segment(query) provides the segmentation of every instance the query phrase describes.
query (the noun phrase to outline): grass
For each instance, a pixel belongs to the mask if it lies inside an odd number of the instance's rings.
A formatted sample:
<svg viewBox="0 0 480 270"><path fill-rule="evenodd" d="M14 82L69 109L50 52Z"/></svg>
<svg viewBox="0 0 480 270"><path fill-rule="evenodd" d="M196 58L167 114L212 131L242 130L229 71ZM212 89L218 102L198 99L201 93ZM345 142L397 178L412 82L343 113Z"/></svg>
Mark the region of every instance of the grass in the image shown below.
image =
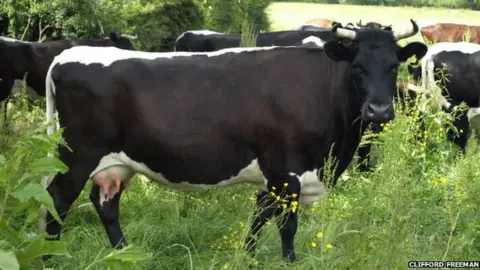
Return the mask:
<svg viewBox="0 0 480 270"><path fill-rule="evenodd" d="M466 158L458 157L456 147L446 142L444 129L435 120L439 118L447 119L448 115L437 113L428 114L427 131L419 143L410 139L418 129L415 119L400 110L395 121L380 135L381 143L376 146L377 166L373 173L360 173L354 167L344 173L336 186L325 199L308 208L300 208L299 228L296 238L296 250L299 261L290 266L281 261L280 241L275 225L267 225L260 240L258 254L252 261L239 247L247 230L246 226L251 218L256 190L249 186L229 187L195 195L185 217L179 215L184 210L183 195L149 183L139 176L133 178L131 191L122 196L120 221L129 243L151 255L147 261L135 269L246 269L247 263L258 263L266 269L406 269L409 260L475 260L480 258L480 159L476 142L472 140ZM446 18L451 16L468 22L474 12L432 9L397 8L276 3L269 9L275 29L288 29L302 22L304 16L319 14L337 14L336 20L356 22L361 17L383 22L395 17L394 26L403 24L410 17ZM71 257L58 257L53 262L54 269L107 269L90 263L112 251L106 234L88 197L91 181L71 209L62 234ZM16 149L11 147L25 131L33 129L44 120L44 109L28 109L20 100L9 105L14 123L11 133L0 133L0 150L8 158ZM43 269L42 263L38 259L30 268ZM36 231L36 221L27 227L32 231Z"/></svg>

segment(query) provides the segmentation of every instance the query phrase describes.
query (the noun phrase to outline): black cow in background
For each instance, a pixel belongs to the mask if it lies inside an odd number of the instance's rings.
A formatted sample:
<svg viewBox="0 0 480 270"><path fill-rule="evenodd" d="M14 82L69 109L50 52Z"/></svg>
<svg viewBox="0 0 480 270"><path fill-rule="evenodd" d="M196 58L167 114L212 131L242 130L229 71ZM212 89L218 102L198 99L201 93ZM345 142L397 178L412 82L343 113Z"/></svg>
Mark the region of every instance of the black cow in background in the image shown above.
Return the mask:
<svg viewBox="0 0 480 270"><path fill-rule="evenodd" d="M7 112L7 103L16 79L17 80L23 80L26 72L27 76L26 82L28 87L34 91L40 97L45 97L45 77L49 67L55 56L64 50L72 47L82 45L106 47L112 46L128 50L135 50L131 41L120 32L111 32L109 38L95 39L80 39L62 40L38 42L29 42L0 36L0 102L5 101L4 122L6 124Z"/></svg>

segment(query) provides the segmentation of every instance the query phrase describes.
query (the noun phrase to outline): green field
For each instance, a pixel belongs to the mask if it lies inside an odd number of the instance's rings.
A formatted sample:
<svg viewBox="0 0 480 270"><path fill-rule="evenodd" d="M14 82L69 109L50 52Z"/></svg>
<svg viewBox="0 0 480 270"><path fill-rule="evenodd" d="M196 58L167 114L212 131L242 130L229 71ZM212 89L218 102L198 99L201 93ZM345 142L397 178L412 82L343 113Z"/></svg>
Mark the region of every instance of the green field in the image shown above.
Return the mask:
<svg viewBox="0 0 480 270"><path fill-rule="evenodd" d="M480 12L477 11L454 9L420 8L406 7L382 7L326 4L298 3L284 3L281 2L272 4L269 8L268 12L272 22L272 29L277 30L291 29L302 24L309 18L314 17L323 17L344 23L352 22L355 23L361 19L363 22L374 21L387 25L391 24L394 28L399 27L408 27L410 24L409 19L420 20L454 21L471 25L476 25L480 24Z"/></svg>
<svg viewBox="0 0 480 270"><path fill-rule="evenodd" d="M448 115L440 113L430 114L427 118L427 130L420 141L412 141L412 135L419 130L414 118L406 116L405 112L397 111L397 118L380 136L380 143L376 146L377 166L373 173L360 173L354 168L344 173L335 188L330 191L328 197L308 208L301 208L296 242L297 262L293 265L285 264L281 258L280 237L274 224L265 228L258 246L259 253L251 260L240 247L253 211L255 190L248 186L219 189L195 195L189 208L184 208L184 195L145 182L140 176L133 179L130 192L123 195L121 202L121 223L128 242L150 257L135 269L185 270L190 269L246 269L247 263L258 264L263 269L366 269L407 269L407 262L411 260L480 260L480 159L476 142L472 140L466 157L459 157L456 147L446 142L444 129L435 121L440 118L448 122ZM480 12L456 10L427 9L276 3L269 9L274 29L290 29L300 24L307 17L324 15L343 22L363 20L392 24L396 27L408 24L408 18L456 20L469 23L480 22ZM108 256L112 251L107 236L88 197L91 184L90 180L80 197L71 209L62 234L70 256L57 257L48 266L57 269L105 269L101 263L110 260ZM48 170L49 165L32 163L37 159L45 156L49 148L43 131L28 133L44 120L44 110L26 108L21 99L10 108L15 127L7 134L0 134L0 147L7 160L9 177L19 177L33 164ZM21 233L35 232L36 228L36 216L18 215L14 222ZM31 269L43 269L43 263L33 257ZM27 216L31 222L26 226L22 225ZM179 215L183 210L187 211L186 218ZM0 208L9 204L5 200ZM25 177L37 176L33 173ZM0 251L3 244L0 238Z"/></svg>

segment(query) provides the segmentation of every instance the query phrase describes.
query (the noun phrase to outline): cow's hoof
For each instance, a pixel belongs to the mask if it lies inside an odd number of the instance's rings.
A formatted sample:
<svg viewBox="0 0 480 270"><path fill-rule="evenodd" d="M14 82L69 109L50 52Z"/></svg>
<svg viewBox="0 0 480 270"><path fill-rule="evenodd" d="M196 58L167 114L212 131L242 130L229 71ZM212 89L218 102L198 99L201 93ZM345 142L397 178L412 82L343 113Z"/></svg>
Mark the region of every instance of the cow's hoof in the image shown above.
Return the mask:
<svg viewBox="0 0 480 270"><path fill-rule="evenodd" d="M294 263L297 259L295 254L292 250L292 252L288 252L287 254L284 254L284 258L287 262L292 263Z"/></svg>

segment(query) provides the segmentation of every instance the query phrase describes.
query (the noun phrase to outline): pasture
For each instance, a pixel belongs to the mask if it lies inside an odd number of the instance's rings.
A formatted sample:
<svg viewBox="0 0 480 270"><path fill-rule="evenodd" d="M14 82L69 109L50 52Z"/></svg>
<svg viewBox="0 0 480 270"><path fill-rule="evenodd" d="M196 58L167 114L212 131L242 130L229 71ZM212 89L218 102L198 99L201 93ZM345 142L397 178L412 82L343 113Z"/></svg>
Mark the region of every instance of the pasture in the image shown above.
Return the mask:
<svg viewBox="0 0 480 270"><path fill-rule="evenodd" d="M420 131L414 117L408 117L405 111L398 110L396 120L386 126L375 149L376 169L370 173L361 173L353 166L342 175L336 187L329 191L327 198L309 207L300 207L299 225L295 243L298 260L294 265L285 264L280 255L280 241L274 221L270 222L263 231L258 246L259 252L252 260L242 248L254 205L256 190L249 186L230 187L193 195L188 201L182 194L149 183L137 175L132 181L131 190L122 196L120 221L128 241L135 251L113 252L103 227L89 199L91 180L70 210L62 235L69 255L55 257L47 266L56 269L106 269L105 264L114 261L126 263L140 258L145 259L134 269L246 269L249 263L267 269L407 269L407 262L413 260L478 260L480 256L480 158L476 141L472 139L465 157L459 157L456 147L446 141L444 127L438 124L438 120L449 121L449 115L439 112L429 114L426 120L427 128L420 141L412 140L414 133ZM56 164L45 164L41 160L52 146L39 124L45 121L44 110L27 106L22 96L10 104L10 129L0 133L0 155L5 155L6 161L0 158L0 181L3 190L0 202L0 220L13 218L21 234L37 232L37 210L32 206L33 211L11 217L2 216L12 210L6 195L15 184L12 179L39 177L44 171L55 171ZM273 30L290 29L300 24L309 16L326 16L342 22L374 21L399 27L408 25L408 19L455 20L472 24L480 22L479 11L353 6L288 3L275 3L269 9ZM32 257L30 269L43 269L43 264L37 257ZM400 79L406 80L405 68ZM39 101L42 109L45 101ZM0 238L0 250L4 244Z"/></svg>

